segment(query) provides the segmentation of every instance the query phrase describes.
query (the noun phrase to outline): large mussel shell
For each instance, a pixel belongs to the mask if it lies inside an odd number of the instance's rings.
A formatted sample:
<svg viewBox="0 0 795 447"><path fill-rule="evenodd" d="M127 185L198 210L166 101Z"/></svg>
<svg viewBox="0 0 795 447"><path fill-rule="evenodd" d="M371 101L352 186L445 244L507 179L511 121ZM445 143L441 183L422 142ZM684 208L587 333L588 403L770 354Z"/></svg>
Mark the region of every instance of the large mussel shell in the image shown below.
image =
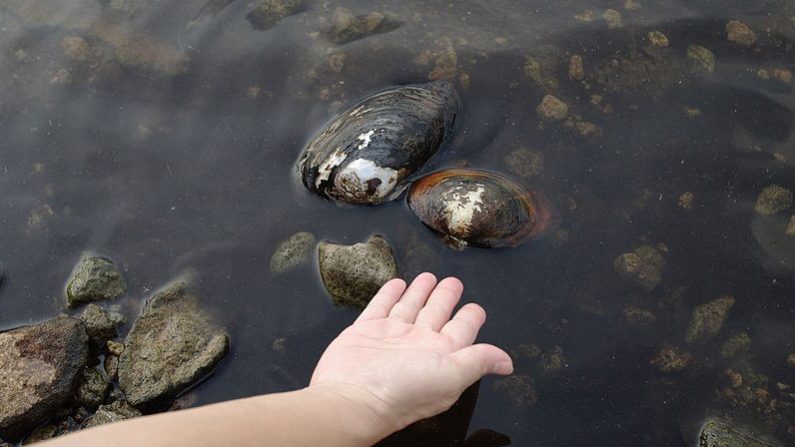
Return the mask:
<svg viewBox="0 0 795 447"><path fill-rule="evenodd" d="M448 82L439 81L430 83L393 88L368 97L335 117L307 144L298 161L298 166L303 183L311 192L339 201L356 204L375 204L396 198L404 188L405 180L435 154L452 132L459 105L458 95Z"/></svg>
<svg viewBox="0 0 795 447"><path fill-rule="evenodd" d="M514 247L526 240L544 235L552 223L552 212L547 202L539 195L506 178L490 172L466 169L451 169L436 172L423 177L413 183L408 195L408 206L424 224L443 236L448 244L458 248L468 245L484 247Z"/></svg>

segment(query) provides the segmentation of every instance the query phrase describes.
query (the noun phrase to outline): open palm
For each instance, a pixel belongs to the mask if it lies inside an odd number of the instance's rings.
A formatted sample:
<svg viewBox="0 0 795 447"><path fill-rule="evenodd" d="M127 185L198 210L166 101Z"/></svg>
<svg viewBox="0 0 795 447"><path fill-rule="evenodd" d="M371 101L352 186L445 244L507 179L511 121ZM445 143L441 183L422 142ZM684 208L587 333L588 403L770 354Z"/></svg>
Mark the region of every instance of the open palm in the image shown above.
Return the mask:
<svg viewBox="0 0 795 447"><path fill-rule="evenodd" d="M490 344L473 344L486 318L485 312L479 305L472 303L465 305L451 318L452 313L463 292L463 284L457 278L447 278L438 283L431 273L423 273L416 278L409 287L399 278L385 284L355 322L341 333L327 348L316 367L310 385L329 384L348 387L367 402L372 410L391 421L397 429L447 410L467 387L487 374L510 374L513 368L510 357L502 350Z"/></svg>

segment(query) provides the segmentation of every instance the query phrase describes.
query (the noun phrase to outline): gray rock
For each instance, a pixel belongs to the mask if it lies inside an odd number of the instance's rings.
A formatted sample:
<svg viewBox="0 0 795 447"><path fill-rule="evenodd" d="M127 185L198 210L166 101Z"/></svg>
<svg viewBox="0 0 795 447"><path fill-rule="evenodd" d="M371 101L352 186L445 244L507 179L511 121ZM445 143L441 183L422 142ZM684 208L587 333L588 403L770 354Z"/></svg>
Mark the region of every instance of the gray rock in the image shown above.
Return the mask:
<svg viewBox="0 0 795 447"><path fill-rule="evenodd" d="M105 344L107 340L111 339L117 335L116 327L108 312L96 304L90 303L81 314L80 318L84 323L93 346L101 346Z"/></svg>
<svg viewBox="0 0 795 447"><path fill-rule="evenodd" d="M106 405L101 405L97 410L95 414L83 424L82 428L85 429L98 426L123 420L141 416L141 412L132 406L126 401L118 400Z"/></svg>
<svg viewBox="0 0 795 447"><path fill-rule="evenodd" d="M109 354L105 356L103 366L105 371L107 375L110 380L118 380L118 374L119 356Z"/></svg>
<svg viewBox="0 0 795 447"><path fill-rule="evenodd" d="M393 252L388 242L380 236L375 235L365 242L348 246L335 244L327 242L321 242L318 247L320 272L324 286L336 304L359 308L364 308L373 296L385 282L397 276L397 270Z"/></svg>
<svg viewBox="0 0 795 447"><path fill-rule="evenodd" d="M126 291L126 282L119 268L111 261L105 258L94 256L84 255L75 267L67 284L66 290L68 306L73 307L90 302L115 298Z"/></svg>
<svg viewBox="0 0 795 447"><path fill-rule="evenodd" d="M187 284L183 281L176 281L155 294L147 304L141 316L133 325L125 341L125 347L119 361L119 385L125 393L130 404L139 408L171 399L212 372L228 351L229 339L227 333L216 325L207 314L200 309L196 298L187 292Z"/></svg>
<svg viewBox="0 0 795 447"><path fill-rule="evenodd" d="M308 232L298 232L289 237L288 239L278 244L270 261L270 269L272 273L280 274L292 269L306 261L310 254L316 242L314 235Z"/></svg>
<svg viewBox="0 0 795 447"><path fill-rule="evenodd" d="M622 254L615 259L614 263L614 267L617 273L624 278L634 282L648 292L652 291L661 281L662 270L665 264L665 261L662 255L655 247L648 245L643 245L635 249L631 252Z"/></svg>
<svg viewBox="0 0 795 447"><path fill-rule="evenodd" d="M105 381L99 371L92 367L86 367L83 371L76 393L77 402L87 407L95 408L102 404L105 400L110 390L111 384Z"/></svg>
<svg viewBox="0 0 795 447"><path fill-rule="evenodd" d="M108 340L106 344L107 348L107 351L111 354L116 356L120 356L124 350L124 345L122 342L114 340Z"/></svg>
<svg viewBox="0 0 795 447"><path fill-rule="evenodd" d="M748 430L736 427L723 420L714 418L707 420L702 426L699 433L698 442L698 447L778 447L781 445L772 439L765 439L761 436Z"/></svg>
<svg viewBox="0 0 795 447"><path fill-rule="evenodd" d="M0 334L0 403L0 435L5 439L17 439L52 415L55 411L65 404L74 392L78 377L88 360L88 337L83 323L78 319L62 316L37 325L23 327Z"/></svg>

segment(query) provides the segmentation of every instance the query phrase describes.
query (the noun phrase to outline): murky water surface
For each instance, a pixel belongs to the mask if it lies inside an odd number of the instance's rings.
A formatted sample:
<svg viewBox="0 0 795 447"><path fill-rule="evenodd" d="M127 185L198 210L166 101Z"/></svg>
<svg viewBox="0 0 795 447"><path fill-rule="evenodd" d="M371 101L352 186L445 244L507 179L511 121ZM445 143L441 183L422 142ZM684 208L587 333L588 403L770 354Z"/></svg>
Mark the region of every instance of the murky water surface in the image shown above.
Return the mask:
<svg viewBox="0 0 795 447"><path fill-rule="evenodd" d="M317 1L271 15L255 8L280 2L135 0L3 0L0 4L0 259L9 274L0 291L0 326L7 328L52 317L64 310L63 283L84 249L106 254L122 264L131 289L119 302L132 320L150 293L187 268L199 273L201 297L232 334L233 350L217 373L194 392L201 404L306 385L314 363L329 340L355 317L354 311L334 307L322 288L315 260L280 276L269 272L269 259L277 243L302 229L330 241L353 243L379 232L393 243L405 278L425 270L463 278L467 298L482 303L490 315L481 336L515 353L519 380L483 382L469 430L487 428L509 436L514 445L690 445L700 422L709 415L732 416L786 442L795 443L795 361L787 362L795 347L795 237L785 234L793 206L768 216L754 211L758 195L769 184L795 190L795 139L793 135L795 3L789 0L543 1ZM544 238L513 249L448 249L409 212L403 199L376 207L342 207L309 195L295 175L294 163L303 145L334 113L379 88L443 78L455 83L465 106L454 139L423 170L465 166L501 172L543 192L556 209L560 225ZM650 290L616 273L615 258L643 246L665 259L660 281ZM725 322L705 337L688 338L695 308L726 295L735 298ZM332 31L345 12L340 5L372 22L362 35ZM546 94L567 104L565 119L544 118L536 109ZM730 40L726 25L734 19L751 29L735 28Z"/></svg>

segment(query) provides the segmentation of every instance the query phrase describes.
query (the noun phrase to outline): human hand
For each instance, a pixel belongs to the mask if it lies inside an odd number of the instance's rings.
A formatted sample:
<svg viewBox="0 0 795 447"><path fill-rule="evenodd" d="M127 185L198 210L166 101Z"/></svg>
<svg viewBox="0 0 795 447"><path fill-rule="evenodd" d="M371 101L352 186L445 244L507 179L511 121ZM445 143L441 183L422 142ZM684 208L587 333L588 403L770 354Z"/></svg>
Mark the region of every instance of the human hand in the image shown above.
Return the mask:
<svg viewBox="0 0 795 447"><path fill-rule="evenodd" d="M512 361L506 352L490 344L472 344L487 316L481 306L473 303L465 304L451 320L452 312L463 292L463 284L456 278L447 278L438 283L433 274L423 273L416 278L407 290L404 280L394 279L385 284L354 323L343 331L328 347L317 364L309 388L332 388L346 394L347 400L364 405L385 428L385 435L403 428L414 422L440 413L450 408L466 388L487 374L509 375L513 370Z"/></svg>

